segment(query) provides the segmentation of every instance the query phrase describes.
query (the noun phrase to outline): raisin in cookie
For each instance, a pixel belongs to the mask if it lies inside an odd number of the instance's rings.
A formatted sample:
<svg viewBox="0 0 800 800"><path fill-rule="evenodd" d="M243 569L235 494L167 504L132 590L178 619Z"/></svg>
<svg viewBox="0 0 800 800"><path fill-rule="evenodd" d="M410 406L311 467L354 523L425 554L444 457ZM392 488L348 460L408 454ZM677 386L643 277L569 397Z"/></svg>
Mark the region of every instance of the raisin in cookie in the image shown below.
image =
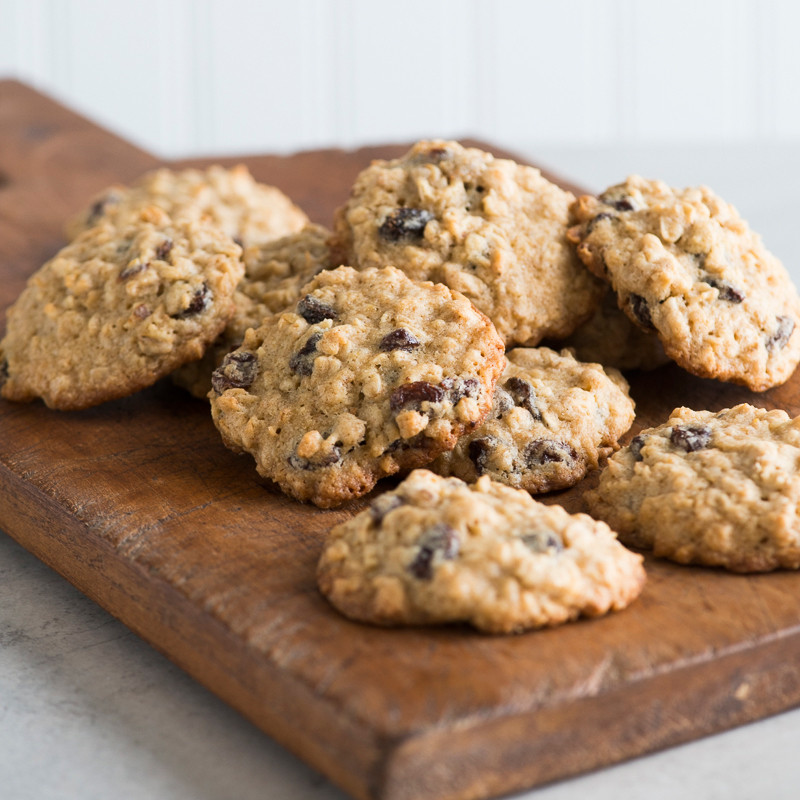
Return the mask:
<svg viewBox="0 0 800 800"><path fill-rule="evenodd" d="M240 345L248 328L258 328L265 317L288 308L300 298L300 289L317 274L330 266L330 253L328 243L330 232L322 226L310 225L299 232L247 248L244 253L245 274L237 289L234 299L235 311L226 328L200 360L187 363L172 374L172 380L198 398L206 398L211 387L211 373L220 365L225 355Z"/></svg>
<svg viewBox="0 0 800 800"><path fill-rule="evenodd" d="M800 567L800 518L797 511L800 498L800 417L791 420L783 410L768 411L744 404L717 413L678 408L664 425L643 431L609 460L596 489L585 495L592 514L606 521L618 532L621 540L636 547L652 548L655 554L679 562L720 566L738 572L757 572Z"/></svg>
<svg viewBox="0 0 800 800"><path fill-rule="evenodd" d="M481 423L490 410L495 384L505 365L503 345L492 324L467 299L440 284L414 282L396 268L357 270L344 267L321 273L304 288L294 310L269 316L258 329L247 330L242 347L227 356L212 377L211 407L214 420L229 448L252 453L259 472L279 484L286 493L326 508L368 492L380 477L429 462L444 450L453 448L458 438Z"/></svg>
<svg viewBox="0 0 800 800"><path fill-rule="evenodd" d="M698 375L745 385L757 392L787 381L800 359L800 332L794 330L800 317L800 300L787 272L733 208L704 187L675 190L662 183L631 176L625 183L612 187L597 198L583 196L572 205L580 224L570 229L569 238L578 245L578 254L592 271L609 281L619 296L620 306L637 325L658 335L668 356L688 371Z"/></svg>
<svg viewBox="0 0 800 800"><path fill-rule="evenodd" d="M496 387L492 410L486 421L472 433L460 439L455 449L438 457L430 468L441 475L454 475L466 481L474 481L484 474L499 482L535 493L564 488L577 483L590 470L597 468L601 459L618 449L618 438L628 430L634 419L634 404L629 395L627 382L617 370L594 363L580 363L566 350L560 354L548 348L517 348L507 353L508 364Z"/></svg>
<svg viewBox="0 0 800 800"><path fill-rule="evenodd" d="M619 309L615 292L609 289L592 317L580 326L567 338L559 342L559 346L573 349L577 358L582 361L593 362L623 370L643 369L650 370L669 362L660 341L654 333L645 331L635 324Z"/></svg>
<svg viewBox="0 0 800 800"><path fill-rule="evenodd" d="M220 231L187 221L172 221L161 209L145 208L130 226L119 228L107 222L88 230L63 249L31 277L19 298L7 312L7 331L2 343L7 377L0 393L9 400L28 401L40 396L50 408L79 409L127 395L148 386L186 361L199 358L227 323L233 311L233 293L243 273L240 247Z"/></svg>
<svg viewBox="0 0 800 800"><path fill-rule="evenodd" d="M506 344L535 344L545 336L564 337L593 312L603 291L600 284L581 264L565 237L570 221L568 207L574 196L545 179L538 170L448 141L425 141L417 143L404 157L391 161L376 161L358 176L347 204L338 211L335 228L339 259L360 267L395 265L414 279L438 281L464 294L493 321Z"/></svg>
<svg viewBox="0 0 800 800"><path fill-rule="evenodd" d="M120 224L147 206L157 205L173 217L190 216L194 218L204 217L209 223L218 227L243 247L261 243L299 230L309 222L306 215L277 188L256 182L244 164L228 169L215 165L205 170L187 169L178 172L163 168L147 173L130 187L118 185L110 187L95 197L88 207L68 222L64 231L70 239L102 221L112 220Z"/></svg>
<svg viewBox="0 0 800 800"><path fill-rule="evenodd" d="M558 624L583 616L596 616L626 607L640 592L645 580L642 557L624 548L607 525L582 514L570 515L561 506L540 504L523 491L503 486L485 476L470 486L455 478L441 478L426 470L415 470L395 490L377 497L368 509L331 530L318 565L317 576L320 590L340 612L356 620L385 625L403 625L466 622L487 633L509 633Z"/></svg>

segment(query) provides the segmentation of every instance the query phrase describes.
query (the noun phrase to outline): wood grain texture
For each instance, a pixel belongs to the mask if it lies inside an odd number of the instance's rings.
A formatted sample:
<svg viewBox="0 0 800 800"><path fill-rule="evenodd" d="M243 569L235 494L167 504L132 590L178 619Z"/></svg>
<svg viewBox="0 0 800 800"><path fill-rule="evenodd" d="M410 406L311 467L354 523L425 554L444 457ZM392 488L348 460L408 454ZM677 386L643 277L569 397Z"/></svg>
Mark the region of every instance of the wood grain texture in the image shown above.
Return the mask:
<svg viewBox="0 0 800 800"><path fill-rule="evenodd" d="M800 574L742 576L648 559L649 580L642 597L623 613L520 636L488 637L463 628L385 630L352 623L333 611L315 589L314 570L326 529L363 507L365 500L335 511L321 511L278 495L258 478L250 458L224 449L205 405L164 382L132 397L81 412L55 413L39 403L18 406L0 400L0 527L248 718L358 799L484 798L583 771L760 718L800 703ZM134 178L157 160L18 84L0 81L0 308L10 305L29 274L60 246L62 220L105 184ZM372 157L400 153L405 145L352 152L333 150L243 159L257 177L281 187L317 221L328 223L356 174ZM634 430L663 421L676 404L717 409L743 401L800 414L800 377L764 395L690 376L674 366L631 379L638 415ZM578 511L589 480L551 500Z"/></svg>

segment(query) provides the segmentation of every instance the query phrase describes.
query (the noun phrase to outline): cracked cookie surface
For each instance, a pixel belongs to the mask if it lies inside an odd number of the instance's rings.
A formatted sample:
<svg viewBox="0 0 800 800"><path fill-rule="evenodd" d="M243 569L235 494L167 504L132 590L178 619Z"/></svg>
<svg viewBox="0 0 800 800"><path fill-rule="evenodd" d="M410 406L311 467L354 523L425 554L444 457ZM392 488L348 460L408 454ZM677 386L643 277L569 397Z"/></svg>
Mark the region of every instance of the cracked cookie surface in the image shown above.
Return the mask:
<svg viewBox="0 0 800 800"><path fill-rule="evenodd" d="M492 410L482 425L473 432L461 438L454 449L439 456L430 468L441 475L454 475L466 481L474 481L483 475L505 484L535 493L546 492L574 485L589 471L598 468L600 460L618 449L618 440L628 429L634 420L634 404L629 394L627 382L617 370L594 363L579 363L569 351L556 352L547 347L517 348L507 352L507 365L496 387Z"/></svg>
<svg viewBox="0 0 800 800"><path fill-rule="evenodd" d="M265 317L286 309L297 302L302 287L321 271L330 267L330 253L328 243L330 231L319 225L309 225L299 232L246 248L243 255L245 274L238 286L234 298L235 310L225 329L208 349L202 359L188 363L171 374L173 381L199 399L205 399L211 387L211 375L226 355L241 344L247 329L259 327Z"/></svg>
<svg viewBox="0 0 800 800"><path fill-rule="evenodd" d="M570 221L568 207L574 196L544 178L538 170L450 141L420 141L401 159L375 162L357 177L347 204L337 212L335 230L340 261L360 267L395 265L414 279L441 282L465 295L492 320L506 344L535 344L545 336L564 337L592 313L602 294L602 285L582 265L565 237Z"/></svg>
<svg viewBox="0 0 800 800"><path fill-rule="evenodd" d="M2 348L7 376L0 393L9 400L28 401L40 396L48 406L60 409L79 409L128 395L151 384L185 362L198 358L225 326L233 311L233 292L242 275L241 248L218 230L191 222L171 220L162 210L153 207L142 210L127 228L104 223L86 231L33 274L19 298L7 312L7 326Z"/></svg>
<svg viewBox="0 0 800 800"><path fill-rule="evenodd" d="M622 547L610 527L583 514L569 514L561 506L538 503L525 492L493 482L486 475L470 486L456 478L442 478L426 470L415 470L394 490L378 496L366 510L331 530L317 567L319 589L341 613L356 620L385 625L407 625L466 622L487 633L510 633L563 623L582 616L596 616L626 607L640 592L646 580L641 556Z"/></svg>
<svg viewBox="0 0 800 800"><path fill-rule="evenodd" d="M579 223L568 232L583 262L596 274L611 283L627 316L644 330L656 332L667 355L685 369L697 375L742 384L757 392L787 381L800 359L800 300L786 270L742 220L735 209L704 187L675 190L662 183L631 175L626 182L608 189L597 198L584 195L571 206Z"/></svg>
<svg viewBox="0 0 800 800"><path fill-rule="evenodd" d="M104 221L111 221L123 226L130 217L135 219L142 207L157 206L174 218L186 217L197 220L202 218L220 229L243 247L262 243L299 230L309 222L306 216L285 194L275 187L256 182L244 164L230 169L215 165L204 170L188 169L178 171L162 168L147 173L130 186L114 185L95 196L88 207L71 219L65 227L66 236L72 240L84 230Z"/></svg>
<svg viewBox="0 0 800 800"><path fill-rule="evenodd" d="M322 272L304 288L294 309L267 318L259 328L247 330L242 347L227 356L212 377L211 407L215 422L229 448L253 454L259 473L275 481L288 495L328 508L369 491L380 477L430 462L438 454L453 447L459 437L481 423L490 410L495 383L505 364L502 342L490 321L462 296L439 284L414 282L396 268L357 270L344 267Z"/></svg>
<svg viewBox="0 0 800 800"><path fill-rule="evenodd" d="M764 410L745 403L719 412L676 409L664 425L644 430L610 459L596 489L586 493L589 512L610 524L628 545L653 549L654 554L679 562L718 566L743 573L800 567L800 417L791 420L784 410Z"/></svg>

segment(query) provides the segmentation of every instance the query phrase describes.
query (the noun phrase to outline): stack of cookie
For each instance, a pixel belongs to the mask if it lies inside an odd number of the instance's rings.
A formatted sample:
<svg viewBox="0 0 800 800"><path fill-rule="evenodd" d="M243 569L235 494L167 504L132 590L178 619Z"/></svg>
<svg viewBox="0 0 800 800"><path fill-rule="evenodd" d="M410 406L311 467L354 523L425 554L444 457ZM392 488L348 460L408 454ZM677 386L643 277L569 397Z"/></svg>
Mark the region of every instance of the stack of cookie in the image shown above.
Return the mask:
<svg viewBox="0 0 800 800"><path fill-rule="evenodd" d="M299 230L308 222L306 215L278 190L257 184L243 166L230 171L215 166L206 171L188 170L177 173L164 169L150 173L130 188L115 186L105 191L65 227L70 243L30 278L24 291L7 313L7 330L0 346L1 396L19 402L41 397L49 407L65 410L81 409L132 394L186 364L200 358L228 324L235 310L236 289L243 277L242 246L256 246L279 235Z"/></svg>
<svg viewBox="0 0 800 800"><path fill-rule="evenodd" d="M294 498L328 508L369 493L382 477L416 470L395 490L379 496L366 511L333 531L320 563L320 587L348 615L387 624L464 620L492 632L516 631L622 607L638 594L645 580L640 557L623 548L606 524L537 503L529 495L572 486L614 452L634 420L634 404L620 369L652 368L671 359L695 374L741 383L758 392L786 380L800 360L800 300L786 272L731 207L705 189L676 190L634 177L596 197L577 198L546 180L538 170L448 141L423 141L397 160L375 162L360 174L329 229L313 225L279 190L256 183L244 168L153 172L131 187L111 187L68 225L71 243L35 275L8 314L7 334L0 344L2 396L16 401L41 397L52 408L78 409L131 393L168 374L197 397L209 397L213 419L227 447L253 455L257 470ZM796 551L737 559L700 557L711 546L659 545L659 534L639 521L658 517L662 491L642 482L644 467L658 486L677 458L707 454L726 443L728 416L692 425L670 421L663 431L647 432L613 458L591 500L593 513L624 533L625 541L677 558L749 569L798 566Z"/></svg>
<svg viewBox="0 0 800 800"><path fill-rule="evenodd" d="M229 447L254 454L258 470L294 497L328 507L368 492L381 477L426 464L439 473L475 480L484 473L514 487L540 492L571 486L615 449L635 417L626 381L616 369L578 362L571 353L531 347L545 337L566 336L591 314L605 292L600 281L583 266L567 239L571 196L531 169L452 142L419 142L400 160L374 163L358 176L347 204L338 210L328 251L278 256L279 241L265 246L257 260L272 259L284 306L257 326L248 321L233 327L250 328L239 349L227 355L212 379L211 406L215 422ZM243 292L262 297L275 280L253 284L259 272L248 252ZM310 270L320 273L303 287Z"/></svg>

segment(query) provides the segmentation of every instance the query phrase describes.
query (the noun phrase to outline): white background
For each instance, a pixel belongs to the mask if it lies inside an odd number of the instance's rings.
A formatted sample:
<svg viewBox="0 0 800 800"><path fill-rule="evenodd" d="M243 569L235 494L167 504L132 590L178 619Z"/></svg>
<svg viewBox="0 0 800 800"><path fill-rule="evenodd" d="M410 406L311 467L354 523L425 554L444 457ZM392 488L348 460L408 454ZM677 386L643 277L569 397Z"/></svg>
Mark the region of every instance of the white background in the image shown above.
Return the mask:
<svg viewBox="0 0 800 800"><path fill-rule="evenodd" d="M756 143L765 145L800 140L800 3L790 0L375 0L135 0L0 0L0 75L20 77L161 156L286 152L312 147L402 141L434 135L476 136L530 155L543 145L572 145L696 143Z"/></svg>

